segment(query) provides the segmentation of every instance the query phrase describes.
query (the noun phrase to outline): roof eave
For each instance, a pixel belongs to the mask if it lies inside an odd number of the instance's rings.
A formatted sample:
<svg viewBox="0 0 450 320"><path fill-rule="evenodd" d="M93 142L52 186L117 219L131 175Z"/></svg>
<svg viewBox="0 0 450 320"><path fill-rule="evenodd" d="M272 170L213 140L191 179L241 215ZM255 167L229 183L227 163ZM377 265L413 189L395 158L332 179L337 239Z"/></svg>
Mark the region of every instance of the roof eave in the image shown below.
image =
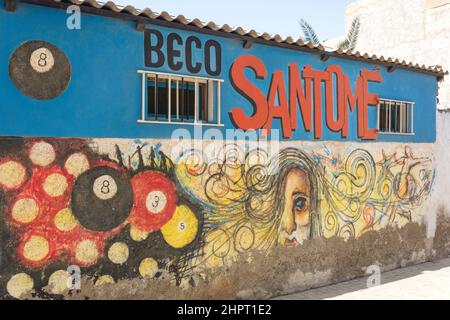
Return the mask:
<svg viewBox="0 0 450 320"><path fill-rule="evenodd" d="M291 37L284 38L277 34L272 36L266 33L261 34L253 30L247 31L240 27L232 28L227 25L220 26L211 21L205 24L198 19L189 20L182 15L175 17L166 12L157 13L148 8L141 10L136 9L132 6L121 7L110 1L103 3L98 2L94 0L5 0L5 6L14 6L20 2L56 8L65 9L71 5L75 5L79 6L82 12L135 21L141 30L146 25L151 23L166 26L185 29L196 32L208 33L213 35L229 37L245 40L250 40L257 43L276 46L330 56L341 58L368 62L394 68L401 68L434 75L439 81L449 73L438 66L430 67L422 66L391 58L378 57L377 55L362 54L358 52L344 51L339 49L332 51L327 51L321 44L315 45L310 42L305 42L301 39L295 40Z"/></svg>

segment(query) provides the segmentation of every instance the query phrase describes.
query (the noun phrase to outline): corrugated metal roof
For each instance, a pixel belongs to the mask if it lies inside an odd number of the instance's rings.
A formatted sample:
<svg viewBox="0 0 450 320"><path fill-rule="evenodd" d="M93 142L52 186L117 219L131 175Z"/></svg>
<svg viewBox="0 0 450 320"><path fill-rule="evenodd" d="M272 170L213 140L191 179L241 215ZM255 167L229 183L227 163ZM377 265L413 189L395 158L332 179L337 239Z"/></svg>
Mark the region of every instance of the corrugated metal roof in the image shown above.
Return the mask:
<svg viewBox="0 0 450 320"><path fill-rule="evenodd" d="M193 19L188 19L182 15L173 16L164 11L160 13L155 12L148 8L140 10L135 8L131 5L123 6L118 5L111 1L105 3L92 0L24 0L22 1L44 5L49 5L53 2L55 4L74 4L83 7L89 7L142 18L147 18L155 20L162 20L167 22L179 24L187 26L193 26L200 29L208 29L213 31L236 35L257 40L261 40L303 48L305 48L329 55L364 60L375 63L380 63L396 67L401 67L434 74L439 77L449 74L439 66L428 66L416 64L393 58L386 58L382 56L371 55L357 51L347 51L339 50L328 51L321 44L315 45L310 42L306 42L301 39L294 40L291 36L284 38L277 34L273 35L266 33L259 33L254 30L247 31L240 27L233 28L227 24L220 26L213 22L204 23L197 18Z"/></svg>

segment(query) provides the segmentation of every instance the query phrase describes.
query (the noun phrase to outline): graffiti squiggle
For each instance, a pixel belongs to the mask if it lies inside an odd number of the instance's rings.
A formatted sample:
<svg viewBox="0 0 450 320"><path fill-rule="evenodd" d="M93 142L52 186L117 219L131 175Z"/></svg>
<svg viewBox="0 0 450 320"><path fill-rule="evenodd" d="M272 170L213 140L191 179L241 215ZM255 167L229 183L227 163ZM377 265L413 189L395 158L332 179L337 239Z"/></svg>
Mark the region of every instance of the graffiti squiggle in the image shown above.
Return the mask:
<svg viewBox="0 0 450 320"><path fill-rule="evenodd" d="M206 245L215 257L219 251L219 257L222 261L216 261L212 264L222 263L226 255L233 256L242 251L233 248L233 242L240 241L242 237L238 230L254 230L247 237L248 249L259 249L268 250L274 245L278 244L295 246L307 239L323 236L357 237L370 230L377 230L391 223L401 224L412 220L413 211L422 205L430 192L434 177L430 159L415 157L410 148L406 147L402 156L395 152L388 156L383 150L381 159L376 163L371 153L362 149L355 149L345 157L342 164L335 158L330 159L328 154L314 156L295 148L288 148L281 151L279 155L269 159L264 151L256 149L239 155L237 146L233 151L233 162L223 157L206 166L201 180L205 182L203 192L211 206L208 211L207 219L212 226ZM303 187L303 198L293 204L291 189ZM327 165L331 161L334 165Z"/></svg>
<svg viewBox="0 0 450 320"><path fill-rule="evenodd" d="M286 148L273 155L260 148L242 150L234 143L220 144L216 157L208 160L200 150L188 149L177 159L170 159L162 150L164 145L138 141L118 142L107 140L18 138L1 138L0 143L0 233L6 249L1 260L0 295L17 298L32 289L43 295L48 294L41 288L51 284L50 295L57 296L64 292L68 265L77 264L84 275L90 277L99 285L123 279L170 276L176 286L209 268L230 264L242 254L256 250L268 253L275 246L299 247L306 240L321 237L358 237L370 230L378 230L392 224L401 225L412 220L430 193L435 178L430 158L415 156L410 146L394 152L378 151L381 155L359 148L335 155L330 149L317 147L313 150Z"/></svg>

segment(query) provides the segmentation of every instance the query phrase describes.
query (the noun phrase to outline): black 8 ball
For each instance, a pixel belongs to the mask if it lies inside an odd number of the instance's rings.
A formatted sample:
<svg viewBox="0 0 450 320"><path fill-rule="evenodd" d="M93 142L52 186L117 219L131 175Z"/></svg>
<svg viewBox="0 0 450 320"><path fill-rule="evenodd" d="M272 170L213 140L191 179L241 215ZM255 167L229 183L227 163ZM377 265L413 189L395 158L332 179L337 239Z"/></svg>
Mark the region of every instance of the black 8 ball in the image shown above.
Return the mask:
<svg viewBox="0 0 450 320"><path fill-rule="evenodd" d="M93 231L109 231L121 225L129 216L133 205L133 193L129 177L123 172L114 168L106 166L99 166L91 169L85 172L76 179L72 192L72 200L71 204L73 213L83 227Z"/></svg>
<svg viewBox="0 0 450 320"><path fill-rule="evenodd" d="M65 54L57 47L50 43L43 41L32 40L25 43L18 47L11 56L9 64L9 74L11 79L18 89L25 95L38 100L46 100L55 98L65 91L71 79L71 65Z"/></svg>

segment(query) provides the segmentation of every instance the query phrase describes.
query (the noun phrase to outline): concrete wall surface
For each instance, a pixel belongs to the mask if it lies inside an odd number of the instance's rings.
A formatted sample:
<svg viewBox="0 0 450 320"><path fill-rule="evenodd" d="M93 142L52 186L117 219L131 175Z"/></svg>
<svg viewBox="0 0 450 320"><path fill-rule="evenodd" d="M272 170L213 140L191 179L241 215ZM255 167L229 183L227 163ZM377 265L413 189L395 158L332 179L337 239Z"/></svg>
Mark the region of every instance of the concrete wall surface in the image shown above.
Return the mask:
<svg viewBox="0 0 450 320"><path fill-rule="evenodd" d="M351 21L359 15L361 22L361 28L360 35L356 50L363 52L401 59L411 62L428 65L441 65L445 70L450 70L450 57L448 50L450 43L450 3L446 1L404 0L361 0L350 3L346 8L346 25L350 27ZM450 82L448 77L440 84L438 110L450 110Z"/></svg>
<svg viewBox="0 0 450 320"><path fill-rule="evenodd" d="M120 298L265 298L362 276L369 266L376 265L385 270L420 262L448 253L448 235L440 222L438 229L428 236L426 226L430 215L441 210L442 201L430 202L430 198L443 194L436 188L436 154L440 150L432 144L334 143L283 142L279 144L251 146L217 141L185 140L181 143L170 140L28 138L2 138L0 172L2 220L1 231L2 246L0 286L4 298L88 298L97 299ZM68 295L67 279L80 285Z"/></svg>
<svg viewBox="0 0 450 320"><path fill-rule="evenodd" d="M358 43L357 50L375 53L386 57L390 56L418 63L432 65L441 65L444 69L448 70L450 66L450 57L448 50L450 43L450 1L415 0L409 1L394 1L384 0L380 1L360 0L349 4L346 8L346 23L349 24L355 17L359 16L361 21L361 31ZM450 95L450 82L447 75L439 84L438 92L437 133L437 141L434 147L434 152L437 166L436 171L436 183L434 195L430 203L440 206L446 212L449 204L445 193L449 186L448 167L447 168L450 133L448 124L450 105L449 99ZM429 236L433 236L436 228L436 212L431 210L427 220Z"/></svg>

